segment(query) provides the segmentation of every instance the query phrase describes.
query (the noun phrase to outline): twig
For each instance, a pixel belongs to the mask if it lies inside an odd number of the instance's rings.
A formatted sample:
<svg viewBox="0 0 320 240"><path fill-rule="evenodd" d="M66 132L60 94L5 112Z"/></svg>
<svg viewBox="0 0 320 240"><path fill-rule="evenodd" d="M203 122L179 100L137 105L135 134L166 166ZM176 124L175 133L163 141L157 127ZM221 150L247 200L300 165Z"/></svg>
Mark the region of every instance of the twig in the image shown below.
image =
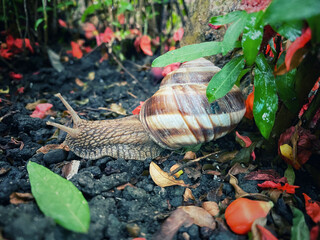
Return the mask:
<svg viewBox="0 0 320 240"><path fill-rule="evenodd" d="M170 174L171 176L178 172L184 168L194 164L195 163L200 161L201 160L216 154L220 152L219 150L218 152L214 152L201 157L195 159L187 162L188 163L185 163L180 166L173 171L170 172Z"/></svg>

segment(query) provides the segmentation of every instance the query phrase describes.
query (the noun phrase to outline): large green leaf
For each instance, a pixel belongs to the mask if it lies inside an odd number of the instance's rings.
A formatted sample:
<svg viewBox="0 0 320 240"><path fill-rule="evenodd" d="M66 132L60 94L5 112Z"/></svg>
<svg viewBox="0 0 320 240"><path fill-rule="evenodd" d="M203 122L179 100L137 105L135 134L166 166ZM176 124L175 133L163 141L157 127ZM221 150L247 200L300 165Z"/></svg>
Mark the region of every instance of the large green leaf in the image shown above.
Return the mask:
<svg viewBox="0 0 320 240"><path fill-rule="evenodd" d="M242 11L240 15L238 17L228 28L224 36L224 39L222 43L222 54L224 55L234 48L235 44L243 30L246 24L248 15L245 11Z"/></svg>
<svg viewBox="0 0 320 240"><path fill-rule="evenodd" d="M294 41L297 37L301 36L301 30L303 26L303 22L300 20L296 20L298 21L292 21L283 23L273 24L272 27L276 32L285 37L291 41Z"/></svg>
<svg viewBox="0 0 320 240"><path fill-rule="evenodd" d="M240 57L234 58L230 61L216 74L213 77L209 83L206 92L209 102L211 102L224 96L229 92L235 83L244 66L245 65L243 56L238 56Z"/></svg>
<svg viewBox="0 0 320 240"><path fill-rule="evenodd" d="M248 15L246 26L244 27L242 39L242 46L244 55L246 62L247 65L250 66L254 63L257 55L260 48L260 45L262 41L263 35L263 25L259 24L257 24L260 20L261 17L263 13L262 11L258 11L260 12L255 12Z"/></svg>
<svg viewBox="0 0 320 240"><path fill-rule="evenodd" d="M293 225L291 229L291 240L303 240L310 239L310 235L308 227L305 221L305 219L303 213L298 209L294 207L291 207L293 214Z"/></svg>
<svg viewBox="0 0 320 240"><path fill-rule="evenodd" d="M152 66L153 67L163 67L176 62L183 62L193 60L201 57L214 55L220 53L221 53L221 42L204 42L204 43L189 45L180 48L172 51L170 51L160 56L153 61Z"/></svg>
<svg viewBox="0 0 320 240"><path fill-rule="evenodd" d="M308 19L307 19L309 27L311 28L312 34L312 43L316 44L319 43L320 43L320 15L319 15L312 17Z"/></svg>
<svg viewBox="0 0 320 240"><path fill-rule="evenodd" d="M32 193L35 198L38 205L41 210L45 215L53 218L60 225L69 230L76 232L84 233L88 231L90 222L90 213L88 203L79 190L69 181L52 172L48 169L36 163L30 161L27 166L31 187Z"/></svg>
<svg viewBox="0 0 320 240"><path fill-rule="evenodd" d="M297 112L298 110L299 104L295 90L295 79L296 69L294 69L289 72L283 75L277 76L275 81L276 83L277 92L278 92L280 98L285 105L289 110L293 112Z"/></svg>
<svg viewBox="0 0 320 240"><path fill-rule="evenodd" d="M214 25L220 25L227 24L233 22L239 18L243 13L242 12L244 11L233 11L235 12L231 12L225 15L215 16L211 18L210 23Z"/></svg>
<svg viewBox="0 0 320 240"><path fill-rule="evenodd" d="M264 20L265 24L273 24L286 21L306 19L316 15L320 14L320 0L273 0L267 9L264 16Z"/></svg>
<svg viewBox="0 0 320 240"><path fill-rule="evenodd" d="M256 59L256 63L254 83L255 89L254 96L254 100L253 113L255 121L262 135L267 139L269 136L274 124L276 112L278 107L278 97L276 91L275 79L272 71L270 67L262 53Z"/></svg>

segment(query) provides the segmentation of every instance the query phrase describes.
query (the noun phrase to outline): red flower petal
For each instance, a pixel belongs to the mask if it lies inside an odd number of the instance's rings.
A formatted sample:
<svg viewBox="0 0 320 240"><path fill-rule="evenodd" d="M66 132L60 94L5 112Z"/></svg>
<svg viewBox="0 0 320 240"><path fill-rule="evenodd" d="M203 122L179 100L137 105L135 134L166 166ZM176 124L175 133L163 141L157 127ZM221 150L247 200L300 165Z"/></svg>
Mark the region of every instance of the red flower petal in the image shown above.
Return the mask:
<svg viewBox="0 0 320 240"><path fill-rule="evenodd" d="M46 112L52 108L53 106L52 104L48 103L42 103L37 105L35 110L34 111L30 116L34 118L39 118L43 119L46 115Z"/></svg>
<svg viewBox="0 0 320 240"><path fill-rule="evenodd" d="M290 66L292 59L292 58L297 50L303 48L311 39L311 29L308 27L300 37L296 38L296 39L289 47L286 54L285 59L285 64L288 72L290 70Z"/></svg>
<svg viewBox="0 0 320 240"><path fill-rule="evenodd" d="M82 58L83 54L80 48L80 47L76 42L72 41L71 44L72 49L72 53L73 57L78 58L78 59Z"/></svg>
<svg viewBox="0 0 320 240"><path fill-rule="evenodd" d="M270 231L258 224L256 225L260 233L261 237L260 239L263 240L277 240L277 239Z"/></svg>
<svg viewBox="0 0 320 240"><path fill-rule="evenodd" d="M304 192L303 194L305 201L305 206L307 214L311 217L312 220L316 223L320 222L320 202L314 201L306 194Z"/></svg>
<svg viewBox="0 0 320 240"><path fill-rule="evenodd" d="M145 35L141 37L140 46L141 49L146 55L153 56L153 52L151 50L151 40L149 36Z"/></svg>
<svg viewBox="0 0 320 240"><path fill-rule="evenodd" d="M17 80L21 80L23 77L23 75L18 73L10 72L9 74L10 78Z"/></svg>
<svg viewBox="0 0 320 240"><path fill-rule="evenodd" d="M138 115L140 112L141 108L144 103L143 101L140 101L140 105L135 108L132 112L133 115Z"/></svg>
<svg viewBox="0 0 320 240"><path fill-rule="evenodd" d="M180 28L174 33L173 38L173 39L175 42L180 41L181 41L182 38L184 34L184 30L182 27Z"/></svg>

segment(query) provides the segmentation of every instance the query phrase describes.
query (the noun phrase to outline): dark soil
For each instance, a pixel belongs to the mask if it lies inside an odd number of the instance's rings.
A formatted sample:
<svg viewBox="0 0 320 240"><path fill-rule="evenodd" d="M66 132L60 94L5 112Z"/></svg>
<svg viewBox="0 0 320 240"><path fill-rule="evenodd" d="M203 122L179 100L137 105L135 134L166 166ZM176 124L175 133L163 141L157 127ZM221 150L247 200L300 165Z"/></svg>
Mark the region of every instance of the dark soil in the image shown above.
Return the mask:
<svg viewBox="0 0 320 240"><path fill-rule="evenodd" d="M53 95L60 92L81 117L92 120L122 117L114 113L97 109L101 107L109 108L111 103L121 104L129 113L158 89L158 85L148 70L142 71L132 62L127 61L123 64L139 81L134 80L114 62L109 60L99 63L100 55L98 51L78 60L72 58L67 62L63 63L65 70L59 73L40 57L33 56L26 60L16 61L13 65L16 71L23 74L23 79L18 81L9 78L9 68L3 64L1 68L1 88L6 89L8 85L10 89L9 94L1 94L0 113L2 120L0 124L0 202L0 238L9 239L129 239L140 236L149 239L160 229L161 225L174 209L183 205L201 205L202 201L214 201L219 202L225 199L235 200L235 190L229 183L229 179L225 177L231 167L231 161L220 163L214 160L205 159L191 166L191 174L183 174L181 178L188 184L198 186L191 189L197 201L184 202L183 195L186 188L179 186L161 188L154 183L148 172L151 159L140 161L106 158L95 160L81 159L71 152L63 150L53 150L46 154L35 152L41 147L47 144L58 144L63 142L65 134L54 135L56 129L44 124L53 117L57 123L71 119L68 114L64 114L65 108L58 98ZM29 161L34 161L61 175L62 166L72 160L80 160L80 170L71 180L89 202L91 218L89 234L79 234L68 231L58 225L50 218L43 215L34 201L28 203L15 205L10 203L10 195L14 192L31 193L26 166ZM295 195L282 194L268 218L267 226L280 239L290 239L290 225L292 225L292 214L284 199L290 198L304 214L309 228L315 226L306 213L302 193L306 193L314 200L320 200L320 191L307 171L303 168L296 172L296 185L300 186ZM196 225L180 228L174 239L185 239L186 233L192 239L246 239L248 236L240 236L231 232L220 218L216 229L209 231ZM256 149L257 159L253 164L259 169L273 169L282 176L287 165L281 160L261 149ZM208 153L221 150L228 152L241 149L233 132L222 139L204 146ZM52 114L43 119L29 117L32 111L25 108L28 103L32 103L42 98L54 105ZM166 151L163 156L169 155L165 161L156 162L167 173L171 166L183 159L183 154ZM243 190L250 193L257 193L263 191L256 185L262 181L244 180L244 173L236 175ZM201 167L209 165L210 169L222 172L221 176L207 175ZM250 131L248 122L244 121L238 127L239 131ZM141 65L152 62L149 57L134 62ZM129 182L135 187L129 186L120 191L116 188ZM79 87L75 82L77 77L87 85ZM24 86L24 93L17 93L17 88ZM88 80L88 75L95 72L94 80ZM216 190L221 187L222 191L219 195ZM198 176L190 176L195 172L199 172ZM201 156L201 150L197 156Z"/></svg>

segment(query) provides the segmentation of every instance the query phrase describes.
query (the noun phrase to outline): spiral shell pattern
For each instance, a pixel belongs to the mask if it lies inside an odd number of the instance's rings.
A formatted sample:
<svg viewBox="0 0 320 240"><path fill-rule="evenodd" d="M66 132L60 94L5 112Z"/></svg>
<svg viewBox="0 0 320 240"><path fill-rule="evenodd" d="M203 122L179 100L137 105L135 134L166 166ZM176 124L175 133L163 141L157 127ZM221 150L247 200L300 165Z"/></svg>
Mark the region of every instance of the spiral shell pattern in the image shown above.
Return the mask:
<svg viewBox="0 0 320 240"><path fill-rule="evenodd" d="M245 112L245 108L244 99L240 89L235 85L227 95L209 104L206 94L206 89L208 84L211 79L220 69L204 58L183 63L180 68L170 73L163 79L159 90L150 98L142 106L139 118L143 126L153 140L163 148L172 149L177 149L184 146L188 146L210 141L221 137L232 131L241 120Z"/></svg>

